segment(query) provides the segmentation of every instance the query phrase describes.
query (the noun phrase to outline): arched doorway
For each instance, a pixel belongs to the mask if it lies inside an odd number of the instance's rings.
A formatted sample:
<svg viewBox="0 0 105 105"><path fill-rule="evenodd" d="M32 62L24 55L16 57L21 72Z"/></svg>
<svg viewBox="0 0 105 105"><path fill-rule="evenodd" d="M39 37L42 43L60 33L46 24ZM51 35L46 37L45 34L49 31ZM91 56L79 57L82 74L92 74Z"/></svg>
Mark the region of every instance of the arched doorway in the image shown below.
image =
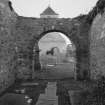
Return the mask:
<svg viewBox="0 0 105 105"><path fill-rule="evenodd" d="M72 77L72 78L76 77L76 47L74 43L70 39L67 35L59 31L48 31L50 32L43 33L43 34L37 42L36 42L34 52L36 52L36 54L34 54L35 59L33 60L37 63L36 64L34 63L36 66L33 66L35 67L33 68L38 70L38 66L41 71L56 70L58 72L62 72L62 75L64 72L64 76L65 74L65 73L69 74L68 77ZM36 57L38 59L35 61ZM65 78L66 76L63 77Z"/></svg>

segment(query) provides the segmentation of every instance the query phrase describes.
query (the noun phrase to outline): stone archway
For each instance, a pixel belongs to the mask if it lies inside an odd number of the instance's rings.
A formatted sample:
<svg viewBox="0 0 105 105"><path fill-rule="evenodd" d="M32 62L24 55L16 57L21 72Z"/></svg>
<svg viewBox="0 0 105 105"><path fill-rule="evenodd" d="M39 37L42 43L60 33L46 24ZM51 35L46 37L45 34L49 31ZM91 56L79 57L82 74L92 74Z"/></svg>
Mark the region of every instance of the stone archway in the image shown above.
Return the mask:
<svg viewBox="0 0 105 105"><path fill-rule="evenodd" d="M39 61L39 46L38 46L38 42L46 33L49 33L49 32L60 32L63 33L68 36L67 36L73 43L75 45L76 48L76 60L78 61L76 62L75 79L79 79L80 78L80 79L83 79L84 78L84 75L86 77L87 74L87 71L86 71L87 68L86 68L88 65L87 65L87 62L88 62L88 54L89 52L88 52L89 50L86 50L86 47L85 48L83 48L83 45L81 45L81 43L79 41L81 41L81 40L77 40L78 37L76 37L76 39L74 37L70 35L70 33L68 33L63 30L63 31L62 30L48 30L48 31L44 31L39 35L38 39L36 40L36 42L34 42L35 44L34 44L35 46L34 47L35 50L34 50L34 56L35 57L34 60L33 60L35 63L34 63L34 67L33 67L35 71L40 70L41 66L40 66L40 61ZM84 70L83 72L82 70ZM84 69L85 68L85 70Z"/></svg>
<svg viewBox="0 0 105 105"><path fill-rule="evenodd" d="M60 32L66 35L71 41L70 36L69 38L67 34L66 33L66 32L59 30L47 30L49 31L45 31L40 34L38 38L35 42L35 45L33 49L35 50L33 50L34 54L32 55L36 56L34 60L34 62L36 62L33 68L36 70L40 70L40 64L39 61L40 63L39 58L39 51L40 53L39 49L38 42L45 34L52 32Z"/></svg>
<svg viewBox="0 0 105 105"><path fill-rule="evenodd" d="M33 72L38 70L39 69L40 71L40 65L38 55L39 57L39 53L38 42L46 33L51 32L60 32L66 35L74 44L76 48L76 57L77 61L76 68L76 78L80 79L89 78L89 59L89 36L87 35L79 34L82 33L86 33L84 32L80 32L80 28L85 27L83 26L80 27L80 22L75 20L76 21L72 21L69 19L60 19L62 18L56 19L49 19L37 18L39 19L30 18L20 17L20 15L17 19L17 21L15 27L14 34L16 34L15 43L16 41L17 45L21 47L22 53L25 50L26 55L29 56L26 61L30 63L27 63L31 69L29 71ZM33 66L34 63L34 68ZM86 31L85 29L84 31ZM34 58L34 60L32 59ZM34 54L34 57L33 56ZM35 66L36 65L38 66Z"/></svg>

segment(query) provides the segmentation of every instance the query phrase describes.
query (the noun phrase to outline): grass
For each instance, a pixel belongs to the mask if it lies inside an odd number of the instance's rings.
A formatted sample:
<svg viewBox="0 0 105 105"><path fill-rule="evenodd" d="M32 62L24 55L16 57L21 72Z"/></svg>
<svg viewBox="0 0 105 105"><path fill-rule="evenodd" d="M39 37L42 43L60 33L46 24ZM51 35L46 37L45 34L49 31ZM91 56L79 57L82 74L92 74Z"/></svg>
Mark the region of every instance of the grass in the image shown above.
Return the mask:
<svg viewBox="0 0 105 105"><path fill-rule="evenodd" d="M39 80L40 81L37 81L39 85L35 85L31 86L29 85L25 86L21 85L23 83L18 83L14 85L5 92L5 94L0 97L0 105L29 105L31 104L28 104L26 99L24 97L27 95L31 100L32 98L32 102L31 105L34 105L35 105L35 104L37 101L39 97L40 93L44 93L44 91L46 87L47 82L45 81L43 81L43 82ZM25 91L25 93L21 93L20 91L21 90L24 89ZM32 82L29 81L28 83L34 82L35 84L35 81L30 81ZM15 90L19 90L18 92ZM23 82L26 83L28 82Z"/></svg>
<svg viewBox="0 0 105 105"><path fill-rule="evenodd" d="M35 77L39 79L60 79L69 78L73 78L74 76L74 66L75 68L74 63L63 63L61 64L57 64L53 66L45 66L42 70L41 72L37 72L35 73Z"/></svg>

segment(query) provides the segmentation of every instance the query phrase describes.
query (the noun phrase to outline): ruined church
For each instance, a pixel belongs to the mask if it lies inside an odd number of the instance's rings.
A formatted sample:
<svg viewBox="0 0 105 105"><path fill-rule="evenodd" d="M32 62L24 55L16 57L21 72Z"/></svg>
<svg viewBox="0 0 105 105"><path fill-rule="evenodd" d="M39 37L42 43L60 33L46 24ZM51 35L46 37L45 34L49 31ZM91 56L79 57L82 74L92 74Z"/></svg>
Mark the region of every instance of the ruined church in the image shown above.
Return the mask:
<svg viewBox="0 0 105 105"><path fill-rule="evenodd" d="M13 84L16 79L25 79L32 78L33 74L37 71L40 71L39 52L40 52L38 44L39 40L46 34L50 32L59 32L63 33L72 41L75 46L76 50L75 54L76 58L76 68L74 78L78 80L91 79L96 79L101 75L105 75L105 34L104 30L105 26L105 2L101 0L99 0L93 9L88 14L79 16L71 19L72 18L59 18L59 15L55 12L53 11L51 7L48 7L44 12L40 14L40 18L35 18L20 16L16 13L12 6L11 2L8 0L0 0L0 87L1 91Z"/></svg>

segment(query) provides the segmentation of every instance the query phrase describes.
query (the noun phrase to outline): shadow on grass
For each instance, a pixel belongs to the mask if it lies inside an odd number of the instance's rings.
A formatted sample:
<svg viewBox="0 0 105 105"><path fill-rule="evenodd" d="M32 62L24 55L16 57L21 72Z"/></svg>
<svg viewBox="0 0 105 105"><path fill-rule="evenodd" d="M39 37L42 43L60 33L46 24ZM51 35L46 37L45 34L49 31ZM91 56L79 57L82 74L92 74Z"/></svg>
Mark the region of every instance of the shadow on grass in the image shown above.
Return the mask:
<svg viewBox="0 0 105 105"><path fill-rule="evenodd" d="M24 86L20 84L25 83L31 83L36 81L27 81L23 82L19 81L16 81L15 83L4 92L1 94L0 98L0 102L5 103L6 101L6 104L0 104L1 105L35 105L39 97L40 93L44 93L46 86L47 83L45 82L38 81L38 85L26 85ZM31 98L32 100L31 104L28 104L26 100L25 102L25 96L28 96L30 100ZM19 98L20 96L21 98L21 99Z"/></svg>

